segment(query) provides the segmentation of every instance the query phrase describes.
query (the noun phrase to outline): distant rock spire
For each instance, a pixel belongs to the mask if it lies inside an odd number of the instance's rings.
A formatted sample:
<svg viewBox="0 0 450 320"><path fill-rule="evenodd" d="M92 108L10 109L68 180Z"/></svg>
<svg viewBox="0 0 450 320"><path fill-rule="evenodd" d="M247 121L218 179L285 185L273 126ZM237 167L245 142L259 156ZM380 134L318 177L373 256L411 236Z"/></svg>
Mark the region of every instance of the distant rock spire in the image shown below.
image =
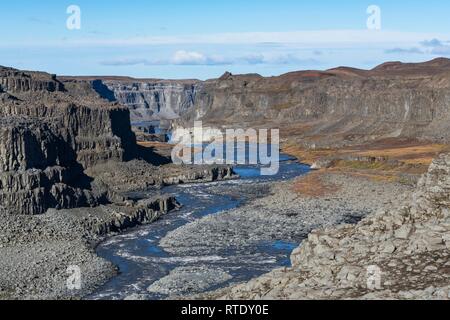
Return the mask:
<svg viewBox="0 0 450 320"><path fill-rule="evenodd" d="M233 75L232 73L227 71L227 72L224 73L219 79L219 80L224 81L222 80L227 80L231 79Z"/></svg>

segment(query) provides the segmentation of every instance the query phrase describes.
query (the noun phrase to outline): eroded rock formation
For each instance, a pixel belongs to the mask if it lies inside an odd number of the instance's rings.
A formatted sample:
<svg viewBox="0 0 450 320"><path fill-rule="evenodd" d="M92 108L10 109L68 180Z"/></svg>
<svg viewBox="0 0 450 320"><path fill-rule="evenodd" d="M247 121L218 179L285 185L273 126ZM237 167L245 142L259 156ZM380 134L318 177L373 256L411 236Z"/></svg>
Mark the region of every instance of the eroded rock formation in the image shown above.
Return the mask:
<svg viewBox="0 0 450 320"><path fill-rule="evenodd" d="M196 93L195 81L165 81L120 83L113 81L105 81L105 83L115 94L116 99L122 104L129 107L131 114L131 118L133 122L157 120L173 120L178 118L194 105Z"/></svg>
<svg viewBox="0 0 450 320"><path fill-rule="evenodd" d="M97 188L84 173L84 169L108 161L125 161L135 157L137 150L135 137L131 130L129 119L129 110L116 104L110 104L99 98L96 93L78 82L69 82L65 85L53 75L34 72L24 72L13 69L1 67L0 72L0 185L0 197L2 209L13 213L32 214L41 214L49 208L70 208L82 206L92 206L106 201L106 191Z"/></svg>
<svg viewBox="0 0 450 320"><path fill-rule="evenodd" d="M125 77L63 77L64 81L84 81L91 84L92 87L101 97L110 101L115 101L129 108L132 123L139 123L151 121L171 121L177 119L193 107L196 100L196 95L197 85L201 83L199 80L170 80L148 79L136 79Z"/></svg>

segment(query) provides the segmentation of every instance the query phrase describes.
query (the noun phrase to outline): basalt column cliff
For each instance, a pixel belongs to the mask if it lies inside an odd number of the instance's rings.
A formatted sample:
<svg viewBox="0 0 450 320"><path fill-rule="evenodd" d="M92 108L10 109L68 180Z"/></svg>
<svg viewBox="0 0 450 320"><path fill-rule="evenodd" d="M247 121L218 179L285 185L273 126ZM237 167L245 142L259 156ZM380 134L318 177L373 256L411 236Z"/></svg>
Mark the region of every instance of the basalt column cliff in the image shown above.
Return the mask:
<svg viewBox="0 0 450 320"><path fill-rule="evenodd" d="M130 127L128 109L115 104L111 104L99 98L97 94L81 83L73 82L62 83L54 76L45 73L25 72L3 67L0 70L0 112L1 119L0 138L0 197L2 209L11 212L26 214L41 214L49 208L71 208L80 206L93 205L106 201L106 194L91 183L91 179L83 173L84 169L109 160L125 161L133 158L136 153L136 141ZM82 90L83 95L78 94Z"/></svg>

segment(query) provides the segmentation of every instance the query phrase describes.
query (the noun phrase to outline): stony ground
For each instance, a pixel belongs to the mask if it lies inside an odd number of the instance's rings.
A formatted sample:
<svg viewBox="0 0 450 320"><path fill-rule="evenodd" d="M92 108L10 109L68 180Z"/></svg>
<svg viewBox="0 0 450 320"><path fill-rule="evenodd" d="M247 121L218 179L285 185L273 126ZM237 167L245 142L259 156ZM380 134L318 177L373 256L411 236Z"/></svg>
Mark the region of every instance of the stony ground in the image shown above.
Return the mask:
<svg viewBox="0 0 450 320"><path fill-rule="evenodd" d="M417 189L407 201L396 200L391 208L381 208L356 225L342 225L338 227L313 231L308 238L292 255L292 268L280 269L247 283L222 290L201 297L213 299L450 299L450 155L443 155L433 162L428 173L420 181Z"/></svg>
<svg viewBox="0 0 450 320"><path fill-rule="evenodd" d="M147 290L151 293L155 293L176 296L182 296L186 294L186 292L192 292L192 290L204 291L219 283L220 284L232 279L232 276L225 271L211 266L204 266L199 263L199 265L194 267L179 267L171 271L169 275L153 283Z"/></svg>
<svg viewBox="0 0 450 320"><path fill-rule="evenodd" d="M50 212L41 216L23 216L1 215L2 223L0 227L0 257L0 299L52 299L76 297L88 292L95 284L99 285L108 278L115 274L114 267L108 262L98 258L81 231L81 223L78 227L76 222L89 219L87 215L79 220L69 214ZM67 272L70 266L77 266L81 269L83 290L76 290L72 292L67 289L66 282L71 274ZM61 223L63 217L68 220ZM100 214L100 209L95 212Z"/></svg>
<svg viewBox="0 0 450 320"><path fill-rule="evenodd" d="M305 196L295 192L294 181L286 181L272 185L271 192L267 197L259 198L244 206L236 209L209 216L186 225L170 233L159 243L166 251L177 254L200 255L211 255L237 248L251 248L262 242L278 240L293 243L301 243L312 230L349 223L355 223L379 209L388 207L399 198L405 197L411 192L412 188L405 185L375 181L360 177L354 177L331 173L321 175L322 183L335 188L327 194L320 197ZM176 280L182 280L176 271L166 277L163 283L158 283L158 288L169 283L175 288L183 285ZM176 298L177 292L172 290L171 294ZM196 270L191 270L192 274L196 274ZM199 274L203 272L197 270Z"/></svg>
<svg viewBox="0 0 450 320"><path fill-rule="evenodd" d="M344 223L355 223L376 210L390 205L392 201L408 194L411 188L405 185L376 182L363 178L352 177L336 174L322 175L322 180L335 187L336 191L322 197L305 197L295 192L292 187L293 182L289 181L275 184L270 195L256 200L246 206L215 215L211 215L184 226L168 234L160 243L168 252L193 252L207 250L213 253L226 247L236 245L243 246L249 243L271 240L296 241L300 243L312 230Z"/></svg>
<svg viewBox="0 0 450 320"><path fill-rule="evenodd" d="M103 206L95 208L85 208L65 210L49 210L46 214L37 216L19 216L2 213L0 217L2 221L0 228L0 299L78 299L89 293L117 273L117 269L112 264L98 257L94 250L95 244L106 236L110 236L127 228L154 221L167 212L173 199L168 198L158 211L151 209L144 210L144 204L134 207L122 207L115 205ZM73 267L79 268L81 278L81 287L75 287L66 285L74 271ZM156 207L160 200L156 200L157 204L152 202L149 207Z"/></svg>

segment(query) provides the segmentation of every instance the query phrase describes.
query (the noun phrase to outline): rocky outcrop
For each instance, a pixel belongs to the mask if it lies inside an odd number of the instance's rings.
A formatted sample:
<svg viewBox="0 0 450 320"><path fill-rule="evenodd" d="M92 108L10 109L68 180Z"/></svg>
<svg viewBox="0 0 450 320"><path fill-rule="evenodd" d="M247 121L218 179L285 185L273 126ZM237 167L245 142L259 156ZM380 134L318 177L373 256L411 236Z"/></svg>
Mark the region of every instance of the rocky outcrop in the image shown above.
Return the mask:
<svg viewBox="0 0 450 320"><path fill-rule="evenodd" d="M15 87L3 86L2 102L0 112L3 122L19 125L23 128L28 126L31 122L40 123L46 128L35 129L45 135L52 135L62 143L51 143L66 159L60 159L62 165L73 160L80 163L86 168L100 162L110 160L128 160L134 158L137 149L134 135L131 129L129 118L129 110L117 104L110 104L101 98L85 83L76 81L63 83L58 81L54 76L38 73L38 82L33 81L37 77L34 72L27 73L30 84ZM2 68L0 72L0 78L6 79L12 73L21 73L12 69ZM48 88L40 85L40 83L56 83ZM27 87L38 88L44 88L41 90L28 90ZM53 87L58 87L58 92L53 92ZM8 142L2 139L2 143Z"/></svg>
<svg viewBox="0 0 450 320"><path fill-rule="evenodd" d="M93 191L91 186L79 187L79 182L83 177L82 173L75 174L76 170L60 167L49 167L44 170L40 169L33 169L25 171L11 172L4 172L0 173L0 207L9 213L30 215L44 213L50 208L54 208L58 209L94 206L108 201L107 193L103 190Z"/></svg>
<svg viewBox="0 0 450 320"><path fill-rule="evenodd" d="M427 174L423 176L411 201L388 210L383 210L363 220L356 225L348 225L312 232L307 239L292 255L292 268L278 270L245 284L212 295L228 299L355 299L450 299L450 153L441 156L433 162Z"/></svg>
<svg viewBox="0 0 450 320"><path fill-rule="evenodd" d="M181 206L173 196L164 195L159 197L148 199L134 203L128 202L126 206L112 206L108 207L111 216L105 221L91 220L89 225L84 226L84 229L89 231L95 236L107 236L116 233L121 232L134 227L151 223L157 220L164 215L175 209L177 209Z"/></svg>
<svg viewBox="0 0 450 320"><path fill-rule="evenodd" d="M12 213L39 214L44 212L49 208L72 208L82 206L93 206L106 201L107 191L92 184L92 179L86 176L83 171L92 166L109 161L125 161L134 158L137 153L136 141L130 125L129 110L116 104L109 104L81 82L70 82L63 84L53 75L42 73L26 72L0 67L0 118L0 196L2 209Z"/></svg>
<svg viewBox="0 0 450 320"><path fill-rule="evenodd" d="M25 92L29 91L33 92L46 91L50 92L59 91L63 91L63 87L61 83L57 81L55 75L49 75L45 73L35 72L25 72L9 68L1 67L0 65L0 91L11 92Z"/></svg>
<svg viewBox="0 0 450 320"><path fill-rule="evenodd" d="M106 185L111 186L111 190L118 194L126 194L129 192L140 190L147 190L151 187L160 187L173 185L195 183L211 182L238 178L231 166L182 166L171 164L157 167L141 160L134 160L127 163L115 162L110 162L104 165L96 166L86 170L90 176L95 176L97 181L101 181Z"/></svg>

